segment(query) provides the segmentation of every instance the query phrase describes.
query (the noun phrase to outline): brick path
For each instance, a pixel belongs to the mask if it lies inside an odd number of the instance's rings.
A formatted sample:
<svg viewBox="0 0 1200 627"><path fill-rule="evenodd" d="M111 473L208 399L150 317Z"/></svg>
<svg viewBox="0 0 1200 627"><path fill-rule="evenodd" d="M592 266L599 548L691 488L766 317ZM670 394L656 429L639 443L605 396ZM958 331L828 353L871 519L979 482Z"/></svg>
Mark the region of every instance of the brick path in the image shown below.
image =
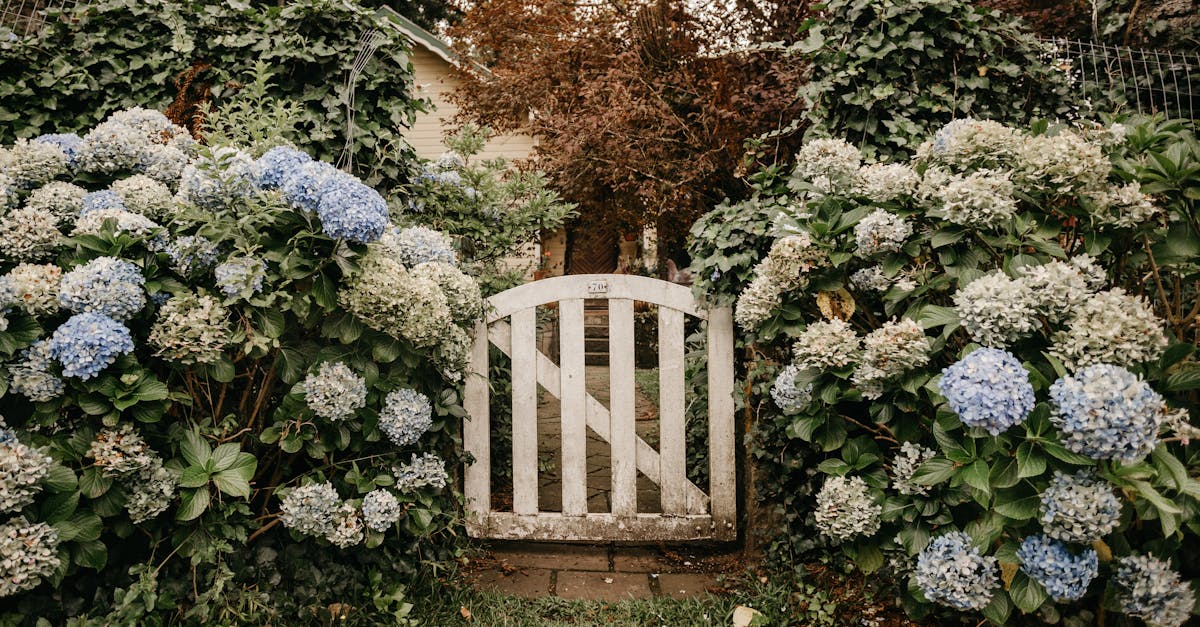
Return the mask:
<svg viewBox="0 0 1200 627"><path fill-rule="evenodd" d="M479 561L485 568L474 572L468 577L477 588L530 598L552 596L568 599L581 599L609 601L656 596L688 598L719 591L718 574L710 572L693 572L704 562L708 568L721 564L720 558L694 558L694 563L685 555L672 559L653 549L629 547L528 543L495 543L490 548L491 558ZM736 566L736 558L731 556L725 563L730 567Z"/></svg>

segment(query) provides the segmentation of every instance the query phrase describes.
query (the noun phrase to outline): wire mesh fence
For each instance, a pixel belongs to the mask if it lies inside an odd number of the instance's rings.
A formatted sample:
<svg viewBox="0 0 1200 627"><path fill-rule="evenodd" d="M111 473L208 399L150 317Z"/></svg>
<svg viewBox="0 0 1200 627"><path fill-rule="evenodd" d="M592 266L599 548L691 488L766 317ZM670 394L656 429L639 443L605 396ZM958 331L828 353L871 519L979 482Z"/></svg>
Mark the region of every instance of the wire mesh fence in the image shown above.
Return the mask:
<svg viewBox="0 0 1200 627"><path fill-rule="evenodd" d="M38 33L42 27L50 17L66 14L70 12L80 4L79 0L0 0L0 33L7 32L7 37L15 37L26 38Z"/></svg>
<svg viewBox="0 0 1200 627"><path fill-rule="evenodd" d="M1048 53L1059 67L1068 73L1085 98L1089 99L1094 107L1118 106L1144 114L1160 113L1170 117L1195 119L1200 106L1200 50L1176 51L1142 49L1107 45L1067 39L1047 39Z"/></svg>

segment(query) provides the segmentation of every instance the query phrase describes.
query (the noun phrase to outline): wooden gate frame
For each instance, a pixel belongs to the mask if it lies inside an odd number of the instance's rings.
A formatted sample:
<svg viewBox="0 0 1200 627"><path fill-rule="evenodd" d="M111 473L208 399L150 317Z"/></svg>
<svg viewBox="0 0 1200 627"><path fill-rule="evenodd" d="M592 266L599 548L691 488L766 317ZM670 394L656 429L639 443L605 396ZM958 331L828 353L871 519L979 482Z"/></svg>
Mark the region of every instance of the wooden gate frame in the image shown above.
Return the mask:
<svg viewBox="0 0 1200 627"><path fill-rule="evenodd" d="M527 283L489 298L487 318L476 326L465 391L464 447L474 460L464 469L468 535L485 538L572 541L635 541L736 540L736 475L734 437L734 352L731 308L703 309L686 286L636 275L571 275ZM709 495L686 478L685 435L684 314L706 320L709 427ZM492 511L490 482L489 345L494 345L512 358L513 460L513 512ZM634 408L634 300L659 305L660 453L636 436ZM536 416L539 384L562 402L562 512L538 512ZM609 303L610 369L610 409L587 394L584 379L584 300L605 299ZM612 512L587 513L586 427L611 444ZM561 367L536 350L536 307L558 302ZM638 471L660 486L662 514L637 513L636 484Z"/></svg>

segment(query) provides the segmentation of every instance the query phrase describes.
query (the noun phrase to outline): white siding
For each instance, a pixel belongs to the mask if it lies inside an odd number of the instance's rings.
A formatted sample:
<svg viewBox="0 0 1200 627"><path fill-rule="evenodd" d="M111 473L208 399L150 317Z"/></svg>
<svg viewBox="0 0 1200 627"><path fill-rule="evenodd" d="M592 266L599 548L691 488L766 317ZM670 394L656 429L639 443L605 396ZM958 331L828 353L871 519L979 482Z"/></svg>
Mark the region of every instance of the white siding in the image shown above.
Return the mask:
<svg viewBox="0 0 1200 627"><path fill-rule="evenodd" d="M452 121L460 109L447 97L461 84L446 61L417 44L411 56L417 95L432 100L435 110L430 112L418 114L412 127L407 134L407 138L419 157L435 159L446 150L442 142L445 134L458 128ZM493 138L478 157L490 159L502 156L510 160L528 159L532 156L536 140L529 135L499 135Z"/></svg>

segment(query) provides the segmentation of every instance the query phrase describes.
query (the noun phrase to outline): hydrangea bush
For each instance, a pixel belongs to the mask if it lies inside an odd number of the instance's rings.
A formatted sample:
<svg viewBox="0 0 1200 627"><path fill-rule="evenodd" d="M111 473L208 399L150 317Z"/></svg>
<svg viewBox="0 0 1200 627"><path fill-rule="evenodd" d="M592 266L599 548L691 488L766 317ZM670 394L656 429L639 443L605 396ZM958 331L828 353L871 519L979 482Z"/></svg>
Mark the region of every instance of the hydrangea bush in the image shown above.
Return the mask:
<svg viewBox="0 0 1200 627"><path fill-rule="evenodd" d="M457 266L456 250L448 245L431 256L428 241L448 241L437 231L406 239L382 195L356 178L289 146L201 145L157 111L133 109L116 113L82 136L48 135L0 149L0 178L7 190L0 213L0 416L0 593L6 608L0 622L32 616L59 622L77 614L133 611L123 590L159 590L137 602L141 612L185 612L187 621L236 622L216 608L238 607L261 584L262 551L278 554L301 542L314 563L349 564L392 572L417 565L412 546L453 524L456 506L447 488L457 457L453 424L463 415L457 393L470 330L483 310L479 286ZM227 589L226 596L196 592Z"/></svg>
<svg viewBox="0 0 1200 627"><path fill-rule="evenodd" d="M700 221L693 230L693 269L698 289L717 302L732 302L748 356L745 401L757 410L753 453L765 469L760 487L790 524L787 548L833 550L868 573L882 569L896 578L895 592L912 616L925 616L936 609L978 612L995 624L1062 620L1105 611L1178 627L1192 610L1195 559L1177 549L1200 543L1200 465L1188 447L1198 432L1189 421L1200 379L1195 352L1198 167L1195 139L1181 127L1156 121L1016 129L991 121L961 119L934 133L906 161L869 164L854 146L838 139L816 139L799 151L794 168L771 167L755 176L755 197Z"/></svg>

